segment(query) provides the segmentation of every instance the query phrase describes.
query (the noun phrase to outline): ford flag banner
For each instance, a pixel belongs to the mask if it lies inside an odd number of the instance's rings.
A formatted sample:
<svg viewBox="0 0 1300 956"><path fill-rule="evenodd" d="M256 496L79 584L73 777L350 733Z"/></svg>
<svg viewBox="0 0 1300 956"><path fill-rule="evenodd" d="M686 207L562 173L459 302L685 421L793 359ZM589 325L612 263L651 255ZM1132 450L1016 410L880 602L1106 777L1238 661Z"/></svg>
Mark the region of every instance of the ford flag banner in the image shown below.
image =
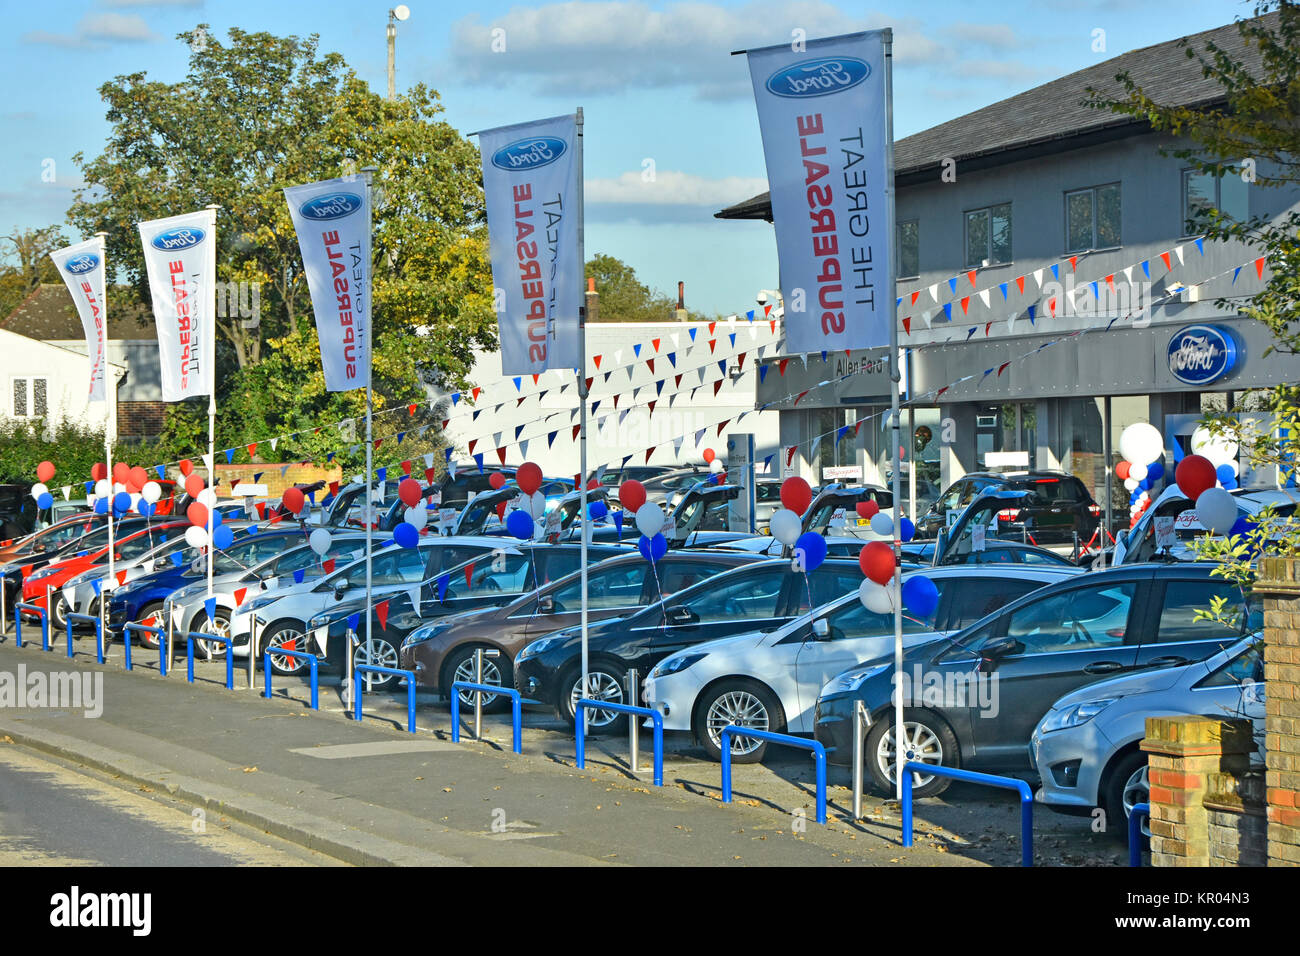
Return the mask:
<svg viewBox="0 0 1300 956"><path fill-rule="evenodd" d="M890 285L892 223L888 222L887 181L892 163L888 127L885 34L880 31L808 41L798 53L789 44L747 51L761 128L777 242L788 353L807 353L888 346L895 310Z"/></svg>
<svg viewBox="0 0 1300 956"><path fill-rule="evenodd" d="M575 115L568 115L479 132L494 289L494 302L498 320L503 375L535 374L551 369L579 369L578 320L583 292L583 267L578 237L580 211Z"/></svg>
<svg viewBox="0 0 1300 956"><path fill-rule="evenodd" d="M103 240L99 237L53 252L49 255L72 295L86 338L90 368L88 396L90 402L105 401L106 348L105 257Z"/></svg>
<svg viewBox="0 0 1300 956"><path fill-rule="evenodd" d="M284 189L299 242L315 316L327 391L343 391L365 387L370 363L369 330L371 311L371 217L366 180L361 176L350 176Z"/></svg>
<svg viewBox="0 0 1300 956"><path fill-rule="evenodd" d="M214 370L216 266L215 209L196 212L137 224L141 236L159 343L162 399L169 403L197 396L213 395Z"/></svg>

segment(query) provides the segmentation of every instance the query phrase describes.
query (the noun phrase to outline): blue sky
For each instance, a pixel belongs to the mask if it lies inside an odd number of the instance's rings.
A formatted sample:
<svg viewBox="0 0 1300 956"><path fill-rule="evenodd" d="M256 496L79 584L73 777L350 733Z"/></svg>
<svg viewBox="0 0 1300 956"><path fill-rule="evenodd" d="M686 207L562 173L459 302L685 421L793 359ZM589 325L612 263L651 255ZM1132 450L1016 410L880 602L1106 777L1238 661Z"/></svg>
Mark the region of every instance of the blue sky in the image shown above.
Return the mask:
<svg viewBox="0 0 1300 956"><path fill-rule="evenodd" d="M471 7L409 0L411 19L398 25L397 88L422 80L441 92L450 122L464 132L584 108L586 119L587 253L609 253L632 263L647 283L666 292L685 280L688 307L725 314L751 307L755 292L776 282L775 241L767 224L715 221L712 212L766 188L758 126L743 57L729 57L730 50L788 41L796 28L813 37L889 25L895 30L895 130L902 137L1124 51L1219 25L1250 13L1253 4L1220 0L1182 0L1177 5L1078 0L976 4L944 0L837 3L826 0L723 0L719 2L477 2ZM97 88L114 75L140 71L169 82L184 76L188 51L174 36L203 22L221 37L229 26L287 34L320 34L323 49L336 50L377 90L385 89L385 26L390 3L360 0L70 0L30 4L4 0L5 30L0 40L0 136L0 230L62 222L79 175L71 156L98 154L108 130ZM1095 52L1096 30L1104 30L1105 52ZM505 42L505 51L493 52L494 29ZM652 163L654 182L643 180Z"/></svg>

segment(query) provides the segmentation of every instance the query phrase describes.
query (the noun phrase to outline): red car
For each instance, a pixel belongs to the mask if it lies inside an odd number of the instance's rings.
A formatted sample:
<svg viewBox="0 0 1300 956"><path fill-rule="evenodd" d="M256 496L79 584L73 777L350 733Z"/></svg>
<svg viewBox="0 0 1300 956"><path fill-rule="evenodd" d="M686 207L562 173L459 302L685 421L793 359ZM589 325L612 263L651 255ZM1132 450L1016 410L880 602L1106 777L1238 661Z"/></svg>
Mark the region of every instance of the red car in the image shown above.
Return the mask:
<svg viewBox="0 0 1300 956"><path fill-rule="evenodd" d="M92 567L106 562L108 550L106 546L81 554L77 554L49 564L23 579L23 602L44 608L48 611L47 596L51 588L57 591L64 583ZM115 560L129 560L140 556L160 543L159 533L168 534L183 533L189 522L168 522L128 533L114 542ZM32 612L24 612L32 616Z"/></svg>

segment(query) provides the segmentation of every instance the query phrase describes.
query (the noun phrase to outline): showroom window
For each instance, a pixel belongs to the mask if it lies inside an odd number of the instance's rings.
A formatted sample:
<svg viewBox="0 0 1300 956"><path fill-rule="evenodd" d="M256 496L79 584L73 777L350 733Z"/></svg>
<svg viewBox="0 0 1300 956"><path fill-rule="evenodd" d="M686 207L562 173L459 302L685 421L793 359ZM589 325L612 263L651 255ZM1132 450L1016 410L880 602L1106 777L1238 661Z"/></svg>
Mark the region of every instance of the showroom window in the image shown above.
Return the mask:
<svg viewBox="0 0 1300 956"><path fill-rule="evenodd" d="M1066 253L1076 253L1096 249L1112 248L1121 245L1121 207L1119 182L1065 193L1066 243Z"/></svg>
<svg viewBox="0 0 1300 956"><path fill-rule="evenodd" d="M965 268L978 268L985 265L1010 262L1012 257L1011 242L1011 203L1005 203L985 208L967 211L965 215Z"/></svg>

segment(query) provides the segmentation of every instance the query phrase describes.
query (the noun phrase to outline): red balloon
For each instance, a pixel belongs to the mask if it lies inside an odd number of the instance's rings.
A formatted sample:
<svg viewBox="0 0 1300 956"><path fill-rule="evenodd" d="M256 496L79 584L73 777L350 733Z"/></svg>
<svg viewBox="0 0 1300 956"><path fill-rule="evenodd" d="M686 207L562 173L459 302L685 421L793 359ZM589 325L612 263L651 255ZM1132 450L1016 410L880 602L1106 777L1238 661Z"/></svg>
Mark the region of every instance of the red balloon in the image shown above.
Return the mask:
<svg viewBox="0 0 1300 956"><path fill-rule="evenodd" d="M398 490L398 494L401 501L409 507L413 507L419 503L421 499L421 485L416 480L409 478L405 478L399 483Z"/></svg>
<svg viewBox="0 0 1300 956"><path fill-rule="evenodd" d="M129 478L130 484L136 485L131 491L139 492L149 480L146 470L141 466L136 466L130 469Z"/></svg>
<svg viewBox="0 0 1300 956"><path fill-rule="evenodd" d="M716 455L715 451L711 448L706 448L703 452L703 458L705 462L711 464L714 459L715 459Z"/></svg>
<svg viewBox="0 0 1300 956"><path fill-rule="evenodd" d="M186 517L194 525L206 528L208 521L208 510L206 506L200 502L195 501L188 506L186 512Z"/></svg>
<svg viewBox="0 0 1300 956"><path fill-rule="evenodd" d="M92 463L91 473L91 477L93 481L97 482L107 477L107 468L105 463L101 462Z"/></svg>
<svg viewBox="0 0 1300 956"><path fill-rule="evenodd" d="M892 546L882 541L874 541L865 545L860 552L859 561L860 566L865 576L877 584L886 585L893 579L895 571L895 560Z"/></svg>
<svg viewBox="0 0 1300 956"><path fill-rule="evenodd" d="M643 484L636 480L630 479L621 484L619 490L619 500L625 510L635 512L646 503L647 495Z"/></svg>
<svg viewBox="0 0 1300 956"><path fill-rule="evenodd" d="M1202 455L1189 455L1178 464L1175 471L1175 480L1180 491L1194 502L1207 489L1215 487L1217 480L1216 470L1213 463Z"/></svg>
<svg viewBox="0 0 1300 956"><path fill-rule="evenodd" d="M296 514L301 512L305 504L305 496L302 490L295 487L291 487L285 491L282 497L282 503L291 513Z"/></svg>
<svg viewBox="0 0 1300 956"><path fill-rule="evenodd" d="M125 462L118 462L114 464L113 473L113 479L115 484L125 484L129 477L130 473L130 468Z"/></svg>
<svg viewBox="0 0 1300 956"><path fill-rule="evenodd" d="M1129 476L1131 465L1130 461L1122 460L1116 465L1115 470L1117 477L1122 480L1126 480Z"/></svg>
<svg viewBox="0 0 1300 956"><path fill-rule="evenodd" d="M194 468L192 462L188 459L184 459L179 462L179 469L182 476L188 477L193 472Z"/></svg>
<svg viewBox="0 0 1300 956"><path fill-rule="evenodd" d="M859 501L856 505L856 512L860 517L868 520L880 511L879 505L874 501L868 500L866 501Z"/></svg>
<svg viewBox="0 0 1300 956"><path fill-rule="evenodd" d="M781 487L780 498L784 506L799 515L803 515L810 505L812 498L811 488L806 480L797 476L792 476L784 481Z"/></svg>
<svg viewBox="0 0 1300 956"><path fill-rule="evenodd" d="M197 474L190 474L185 483L185 490L187 495L192 498L197 498L198 494L204 489L205 483L202 477Z"/></svg>
<svg viewBox="0 0 1300 956"><path fill-rule="evenodd" d="M506 482L506 478L504 474L500 472L493 472L489 477L489 483L492 488L498 490L504 486Z"/></svg>
<svg viewBox="0 0 1300 956"><path fill-rule="evenodd" d="M543 478L542 472L539 466L531 462L526 462L519 467L516 473L516 481L521 491L530 495L538 491Z"/></svg>
<svg viewBox="0 0 1300 956"><path fill-rule="evenodd" d="M38 481L44 483L50 481L54 476L56 472L55 466L49 461L43 461L38 464L36 472Z"/></svg>

